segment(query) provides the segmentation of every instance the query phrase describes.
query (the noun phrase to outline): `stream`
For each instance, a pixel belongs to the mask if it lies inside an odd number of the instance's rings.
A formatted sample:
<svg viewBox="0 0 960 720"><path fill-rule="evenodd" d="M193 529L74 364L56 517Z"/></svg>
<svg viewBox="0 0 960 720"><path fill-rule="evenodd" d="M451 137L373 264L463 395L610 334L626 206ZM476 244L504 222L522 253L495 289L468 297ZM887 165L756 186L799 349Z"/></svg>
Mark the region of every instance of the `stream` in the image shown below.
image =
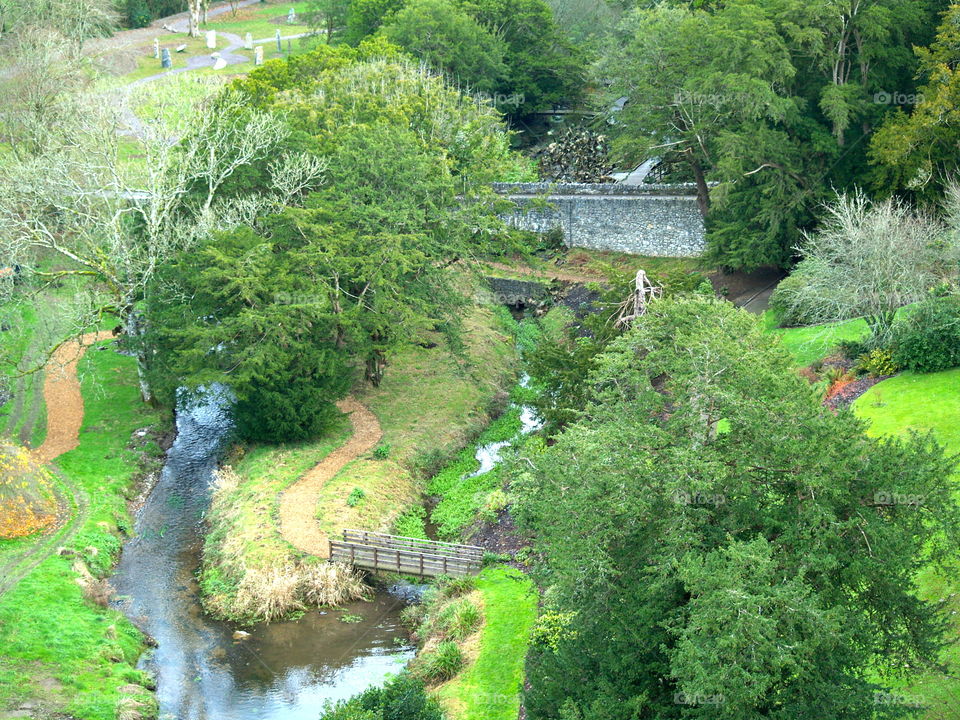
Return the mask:
<svg viewBox="0 0 960 720"><path fill-rule="evenodd" d="M209 503L211 479L230 433L230 394L225 388L214 387L199 400L178 403L176 440L169 451L159 480L136 517L134 537L125 544L112 583L117 592L116 606L156 641L157 647L143 657L139 665L155 675L161 718L169 720L317 720L326 702L346 699L400 671L416 652L399 620L399 612L417 593L417 586L400 585L377 593L372 602L353 602L333 612L313 610L292 621L257 624L241 641L234 638L235 627L207 616L202 610L196 576L203 540L203 517ZM491 471L500 461L502 451L511 440L479 446L475 454L480 466L472 476ZM522 406L520 434L532 433L543 424L529 407ZM339 619L344 613L361 617L358 623L345 623Z"/></svg>
<svg viewBox="0 0 960 720"><path fill-rule="evenodd" d="M197 402L178 408L176 437L159 480L136 519L134 537L125 544L112 582L118 594L116 606L157 641L157 647L142 658L141 667L155 674L161 719L181 720L317 720L325 702L347 698L399 671L415 652L400 622L399 613L406 603L403 587L390 592L379 591L372 602L353 602L334 612L308 611L299 620L256 625L245 640L234 640L235 626L212 619L202 611L195 574L200 560L204 514L209 502L211 477L230 431L228 394L219 388ZM339 619L344 612L363 618L359 623L345 623Z"/></svg>

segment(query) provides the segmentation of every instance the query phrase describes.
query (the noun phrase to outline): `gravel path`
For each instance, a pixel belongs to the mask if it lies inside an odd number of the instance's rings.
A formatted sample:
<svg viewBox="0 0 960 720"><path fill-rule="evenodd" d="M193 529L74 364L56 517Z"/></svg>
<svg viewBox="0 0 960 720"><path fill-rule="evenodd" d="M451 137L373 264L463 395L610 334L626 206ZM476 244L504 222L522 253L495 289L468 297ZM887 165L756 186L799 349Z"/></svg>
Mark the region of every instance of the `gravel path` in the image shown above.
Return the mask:
<svg viewBox="0 0 960 720"><path fill-rule="evenodd" d="M280 506L280 526L283 537L301 551L325 558L329 555L328 538L320 529L316 515L317 503L320 491L348 462L373 449L383 435L377 417L368 409L353 398L347 398L337 404L340 410L350 415L353 433L346 443L332 452L281 495Z"/></svg>

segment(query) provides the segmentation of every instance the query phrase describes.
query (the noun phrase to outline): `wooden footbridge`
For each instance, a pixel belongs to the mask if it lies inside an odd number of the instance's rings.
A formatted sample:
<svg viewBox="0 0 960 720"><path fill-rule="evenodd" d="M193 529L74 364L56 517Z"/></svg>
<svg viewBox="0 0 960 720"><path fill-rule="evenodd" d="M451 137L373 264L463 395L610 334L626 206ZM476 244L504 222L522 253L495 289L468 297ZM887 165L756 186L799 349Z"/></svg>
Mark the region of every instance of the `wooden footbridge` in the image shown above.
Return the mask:
<svg viewBox="0 0 960 720"><path fill-rule="evenodd" d="M329 540L329 556L331 560L348 563L360 568L427 577L442 575L459 576L475 574L481 570L484 551L482 547L419 539L366 531L349 529L343 531L343 540Z"/></svg>

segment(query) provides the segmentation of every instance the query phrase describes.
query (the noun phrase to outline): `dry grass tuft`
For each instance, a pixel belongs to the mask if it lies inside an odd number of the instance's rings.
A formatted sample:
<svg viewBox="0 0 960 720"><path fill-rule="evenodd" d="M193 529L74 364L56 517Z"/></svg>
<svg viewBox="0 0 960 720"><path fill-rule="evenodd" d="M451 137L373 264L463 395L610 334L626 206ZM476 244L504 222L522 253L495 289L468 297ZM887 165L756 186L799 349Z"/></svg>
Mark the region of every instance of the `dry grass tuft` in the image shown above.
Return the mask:
<svg viewBox="0 0 960 720"><path fill-rule="evenodd" d="M298 591L301 584L300 572L293 565L263 569L248 568L239 585L234 608L240 615L260 618L268 622L281 618L294 611L305 608Z"/></svg>
<svg viewBox="0 0 960 720"><path fill-rule="evenodd" d="M301 595L311 605L327 605L336 606L350 601L362 599L368 596L370 589L364 582L361 574L349 565L338 562L311 564L301 568Z"/></svg>

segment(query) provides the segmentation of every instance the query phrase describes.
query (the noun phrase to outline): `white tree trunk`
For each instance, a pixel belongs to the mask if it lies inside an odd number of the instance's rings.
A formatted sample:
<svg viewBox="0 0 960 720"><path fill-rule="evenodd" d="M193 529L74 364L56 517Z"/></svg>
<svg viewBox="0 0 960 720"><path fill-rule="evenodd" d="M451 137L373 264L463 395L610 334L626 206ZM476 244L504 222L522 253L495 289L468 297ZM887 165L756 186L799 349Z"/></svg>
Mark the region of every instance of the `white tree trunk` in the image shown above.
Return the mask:
<svg viewBox="0 0 960 720"><path fill-rule="evenodd" d="M200 33L199 28L201 20L201 11L203 4L203 0L188 0L189 12L189 33L191 37L199 37Z"/></svg>

